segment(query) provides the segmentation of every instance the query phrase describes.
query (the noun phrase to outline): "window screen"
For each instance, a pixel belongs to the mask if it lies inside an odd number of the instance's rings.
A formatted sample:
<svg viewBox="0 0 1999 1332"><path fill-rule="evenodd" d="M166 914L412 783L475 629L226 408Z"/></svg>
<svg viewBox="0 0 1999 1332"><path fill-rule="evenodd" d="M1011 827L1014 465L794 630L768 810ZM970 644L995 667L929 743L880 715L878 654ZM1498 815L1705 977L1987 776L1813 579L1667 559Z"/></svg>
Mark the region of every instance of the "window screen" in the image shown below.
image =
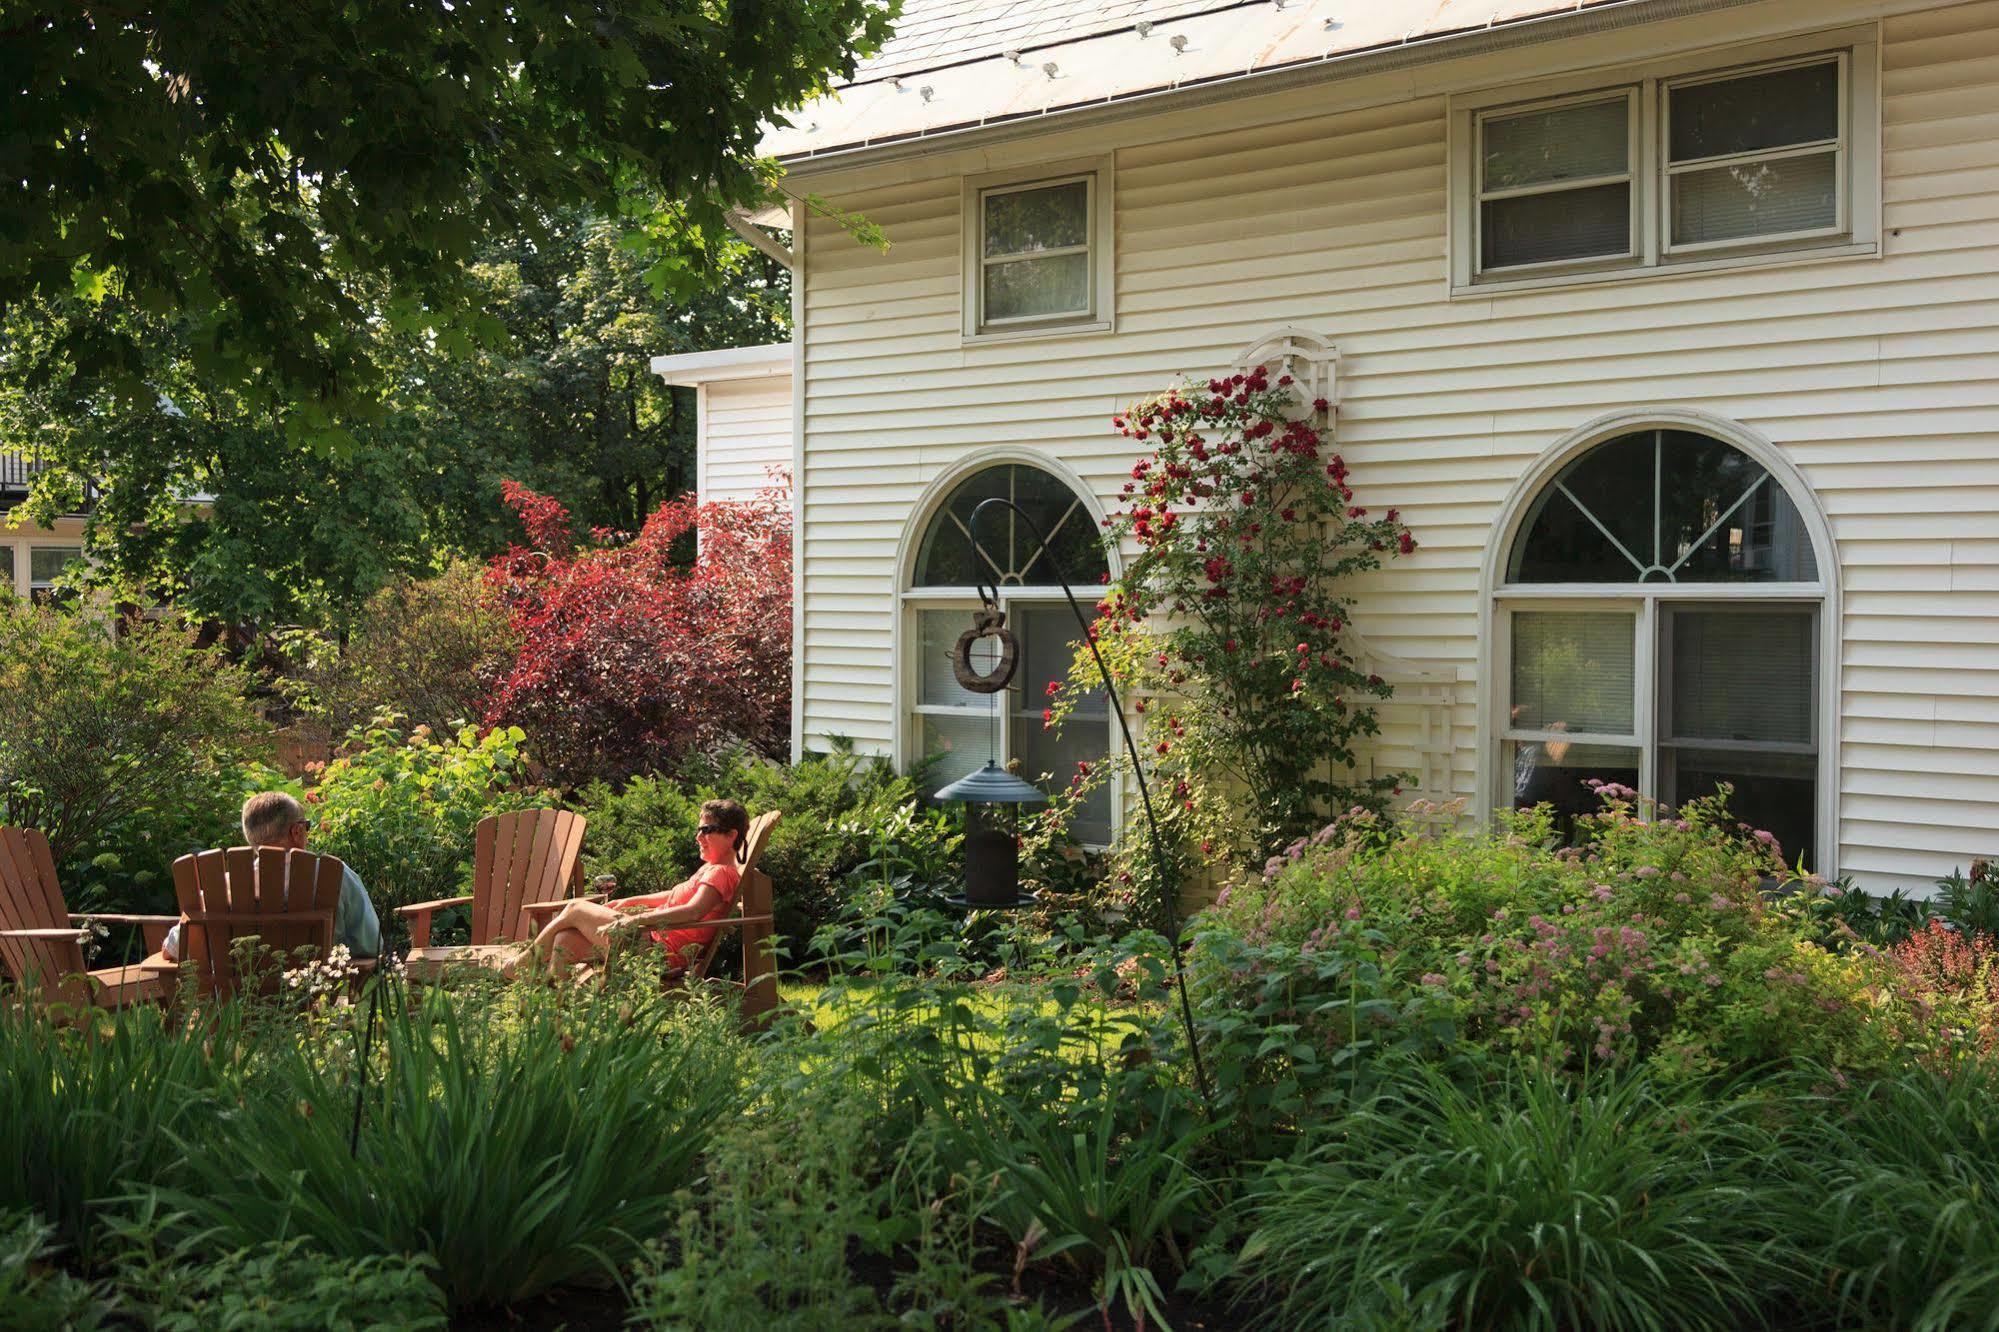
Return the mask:
<svg viewBox="0 0 1999 1332"><path fill-rule="evenodd" d="M1635 731L1635 616L1625 611L1520 611L1512 616L1511 730L1630 735Z"/></svg>
<svg viewBox="0 0 1999 1332"><path fill-rule="evenodd" d="M1091 226L1091 184L1088 178L1029 188L987 192L981 196L981 304L983 321L990 323L1089 315L1092 309L1090 238Z"/></svg>
<svg viewBox="0 0 1999 1332"><path fill-rule="evenodd" d="M1803 66L1667 87L1668 171L1672 243L1694 245L1830 229L1839 222L1842 78L1838 59Z"/></svg>

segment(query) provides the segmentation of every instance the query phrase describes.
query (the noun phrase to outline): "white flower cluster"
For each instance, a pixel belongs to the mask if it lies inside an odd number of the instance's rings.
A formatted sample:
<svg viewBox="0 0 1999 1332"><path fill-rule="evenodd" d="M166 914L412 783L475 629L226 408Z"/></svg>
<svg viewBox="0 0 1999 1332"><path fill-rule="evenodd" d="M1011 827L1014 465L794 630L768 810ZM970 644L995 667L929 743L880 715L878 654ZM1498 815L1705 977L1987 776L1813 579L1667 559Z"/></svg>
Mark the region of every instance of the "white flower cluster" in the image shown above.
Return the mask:
<svg viewBox="0 0 1999 1332"><path fill-rule="evenodd" d="M108 926L101 922L84 916L82 924L89 931L90 937L84 944L85 961L94 961L98 956L102 947L102 942L109 934Z"/></svg>
<svg viewBox="0 0 1999 1332"><path fill-rule="evenodd" d="M286 970L284 978L287 989L312 1002L341 995L360 971L346 945L336 944L324 960L310 960L300 967Z"/></svg>

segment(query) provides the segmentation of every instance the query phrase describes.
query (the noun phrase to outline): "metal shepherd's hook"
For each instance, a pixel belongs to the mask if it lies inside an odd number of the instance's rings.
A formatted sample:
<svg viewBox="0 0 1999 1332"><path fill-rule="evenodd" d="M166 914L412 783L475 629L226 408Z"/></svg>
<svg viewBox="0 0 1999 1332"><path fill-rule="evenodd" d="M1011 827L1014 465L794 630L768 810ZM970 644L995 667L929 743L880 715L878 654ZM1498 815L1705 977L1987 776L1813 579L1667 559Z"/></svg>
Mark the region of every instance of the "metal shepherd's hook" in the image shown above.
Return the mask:
<svg viewBox="0 0 1999 1332"><path fill-rule="evenodd" d="M1212 1115L1212 1098L1194 1024L1181 957L1181 930L1177 902L1177 888L1169 869L1136 742L1125 719L1116 687L1099 651L1091 625L1074 596L1071 584L1045 533L1025 510L1010 500L995 496L981 501L974 509L967 527L976 566L980 518L996 506L1007 509L1027 525L1051 567L1080 628L1105 689L1110 713L1122 734L1146 820L1155 872L1165 904L1173 954L1173 970L1182 1019L1202 1101ZM998 611L998 583L988 584L981 573L975 575L975 585L987 612ZM1012 676L1009 661L1005 674Z"/></svg>

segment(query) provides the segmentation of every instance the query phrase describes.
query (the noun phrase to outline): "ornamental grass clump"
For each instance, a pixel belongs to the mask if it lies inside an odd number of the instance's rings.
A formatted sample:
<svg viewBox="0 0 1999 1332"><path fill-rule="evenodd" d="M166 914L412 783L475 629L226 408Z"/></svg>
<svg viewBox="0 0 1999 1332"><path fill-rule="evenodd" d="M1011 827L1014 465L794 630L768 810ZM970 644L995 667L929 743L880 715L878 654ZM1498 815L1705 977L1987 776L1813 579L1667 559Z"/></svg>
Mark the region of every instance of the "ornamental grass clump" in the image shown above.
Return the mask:
<svg viewBox="0 0 1999 1332"><path fill-rule="evenodd" d="M428 1256L452 1307L511 1303L568 1282L616 1280L673 1216L673 1194L691 1179L713 1134L724 1130L738 1103L741 1047L729 1032L729 1015L697 1004L669 1004L639 978L627 987L580 996L520 984L485 995L470 987L406 1002L386 987L373 997L382 1006L356 1155L349 1150L356 1096L354 1059L315 1042L274 1045L229 1123L225 1151L215 1138L176 1137L190 1167L187 1186L163 1192L165 1203L231 1246L299 1236L319 1252L356 1260L380 1253Z"/></svg>
<svg viewBox="0 0 1999 1332"><path fill-rule="evenodd" d="M58 1027L36 1008L9 1004L0 1007L0 1211L32 1211L53 1227L53 1238L78 1265L88 1268L97 1262L111 1199L180 1177L185 1161L175 1141L209 1141L246 1074L235 1010L224 1010L202 1031L192 1031L150 1007L93 1015L86 1026Z"/></svg>
<svg viewBox="0 0 1999 1332"><path fill-rule="evenodd" d="M1788 1286L1800 1253L1780 1230L1785 1194L1764 1168L1776 1136L1762 1125L1764 1103L1703 1087L1664 1088L1641 1074L1599 1071L1581 1082L1523 1065L1496 1081L1466 1089L1432 1068L1413 1064L1367 1104L1327 1126L1320 1147L1276 1164L1250 1183L1239 1207L1248 1236L1239 1254L1235 1288L1267 1327L1603 1329L1733 1329L1755 1323Z"/></svg>
<svg viewBox="0 0 1999 1332"><path fill-rule="evenodd" d="M1788 1152L1797 1174L1796 1242L1814 1257L1814 1288L1832 1303L1839 1325L1914 1329L1999 1328L1999 1123L1991 1109L1999 1100L1999 1064L1975 1057L1944 1067L1911 1070L1876 1084L1854 1087L1796 1130Z"/></svg>
<svg viewBox="0 0 1999 1332"><path fill-rule="evenodd" d="M1334 448L1328 403L1303 403L1291 377L1259 370L1181 386L1139 404L1114 424L1149 450L1133 465L1121 508L1105 521L1108 537L1137 551L1100 600L1091 633L1126 703L1143 718L1142 758L1165 833L1190 865L1219 860L1247 863L1264 848L1310 829L1354 803L1377 807L1398 786L1395 776L1356 774L1356 742L1378 731L1372 705L1391 689L1354 659L1352 580L1417 545L1396 509L1375 515L1357 502L1346 463ZM1079 654L1066 685L1050 684L1049 724L1058 725L1101 684L1088 654ZM1138 903L1154 906L1160 889L1143 841L1125 849L1117 871ZM1107 779L1115 764L1079 769L1073 792Z"/></svg>

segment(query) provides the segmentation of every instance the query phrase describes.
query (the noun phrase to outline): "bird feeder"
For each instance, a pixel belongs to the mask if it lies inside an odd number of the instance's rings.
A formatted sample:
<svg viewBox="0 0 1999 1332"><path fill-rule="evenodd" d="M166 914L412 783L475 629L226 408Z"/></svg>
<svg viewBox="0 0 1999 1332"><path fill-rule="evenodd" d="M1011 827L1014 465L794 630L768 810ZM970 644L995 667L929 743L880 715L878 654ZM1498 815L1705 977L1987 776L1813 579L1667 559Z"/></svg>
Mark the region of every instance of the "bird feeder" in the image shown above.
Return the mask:
<svg viewBox="0 0 1999 1332"><path fill-rule="evenodd" d="M1023 805L1047 802L1044 792L988 760L984 767L936 792L937 800L963 802L966 812L964 849L966 891L961 905L975 910L1012 908L1027 904L1019 893L1020 869L1019 809Z"/></svg>

